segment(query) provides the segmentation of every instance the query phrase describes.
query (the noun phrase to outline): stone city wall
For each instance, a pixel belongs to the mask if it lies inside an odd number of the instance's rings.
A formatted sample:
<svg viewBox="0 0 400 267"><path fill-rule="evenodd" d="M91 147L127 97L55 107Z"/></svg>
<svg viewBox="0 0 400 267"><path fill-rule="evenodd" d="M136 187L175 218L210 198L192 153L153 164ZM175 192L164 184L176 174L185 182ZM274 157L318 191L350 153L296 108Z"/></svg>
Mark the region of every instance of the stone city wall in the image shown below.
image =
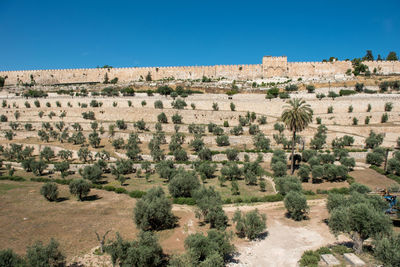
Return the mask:
<svg viewBox="0 0 400 267"><path fill-rule="evenodd" d="M336 78L344 77L347 70L352 68L351 61L319 62L287 62L286 56L278 57L264 56L261 64L247 65L226 65L204 66L172 67L149 67L115 68L65 69L43 70L11 71L1 71L0 76L7 77L5 85L13 85L21 83L31 83L31 76L37 84L45 85L71 83L103 82L106 74L110 80L118 76L118 82L128 82L141 80L145 80L146 76L150 73L153 80L160 80L166 78L170 78L186 80L190 79L195 80L200 79L204 76L212 78L225 78L231 80L251 80L278 77L285 77L296 79L301 77L307 79ZM367 61L362 63L367 65L372 73L375 68L378 74L400 74L400 61Z"/></svg>

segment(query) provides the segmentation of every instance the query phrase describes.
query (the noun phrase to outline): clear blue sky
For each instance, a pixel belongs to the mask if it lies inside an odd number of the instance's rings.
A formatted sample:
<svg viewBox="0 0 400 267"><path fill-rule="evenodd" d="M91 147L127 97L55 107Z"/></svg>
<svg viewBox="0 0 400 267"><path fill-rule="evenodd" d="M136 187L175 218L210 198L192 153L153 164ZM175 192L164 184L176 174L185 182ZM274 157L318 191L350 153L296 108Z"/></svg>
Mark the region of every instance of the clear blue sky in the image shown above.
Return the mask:
<svg viewBox="0 0 400 267"><path fill-rule="evenodd" d="M169 66L235 64L259 64L263 55L286 55L289 61L317 61L334 56L340 59L362 57L367 49L371 49L376 57L378 53L386 57L389 51L395 51L400 54L400 0L376 1L328 1L324 0L314 1L235 1L201 0L171 1L84 1L64 0L41 1L0 0L0 70L70 68L85 68L108 64L117 67L142 66Z"/></svg>

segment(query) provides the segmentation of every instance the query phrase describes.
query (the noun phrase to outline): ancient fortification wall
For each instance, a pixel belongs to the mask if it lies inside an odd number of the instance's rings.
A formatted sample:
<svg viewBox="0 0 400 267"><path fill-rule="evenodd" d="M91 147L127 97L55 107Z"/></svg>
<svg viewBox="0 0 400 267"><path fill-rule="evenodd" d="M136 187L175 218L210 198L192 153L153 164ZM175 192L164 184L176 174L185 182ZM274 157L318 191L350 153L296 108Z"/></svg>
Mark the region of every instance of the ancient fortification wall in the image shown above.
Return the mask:
<svg viewBox="0 0 400 267"><path fill-rule="evenodd" d="M232 80L250 80L277 77L286 77L294 79L300 78L307 79L336 78L344 77L347 70L352 68L351 61L319 62L287 62L286 56L278 57L265 56L262 60L262 64L248 65L226 65L204 66L174 67L152 67L130 68L115 68L105 69L101 68L79 69L43 70L19 71L6 71L0 72L0 76L4 77L7 76L6 85L12 85L20 83L30 83L32 76L37 84L83 83L88 82L103 82L106 72L110 80L118 76L119 82L128 82L142 80L150 73L153 80L158 80L172 77L176 79L200 79L204 76L212 78L226 78ZM371 73L375 68L378 74L400 74L400 61L368 61L363 63L369 67Z"/></svg>

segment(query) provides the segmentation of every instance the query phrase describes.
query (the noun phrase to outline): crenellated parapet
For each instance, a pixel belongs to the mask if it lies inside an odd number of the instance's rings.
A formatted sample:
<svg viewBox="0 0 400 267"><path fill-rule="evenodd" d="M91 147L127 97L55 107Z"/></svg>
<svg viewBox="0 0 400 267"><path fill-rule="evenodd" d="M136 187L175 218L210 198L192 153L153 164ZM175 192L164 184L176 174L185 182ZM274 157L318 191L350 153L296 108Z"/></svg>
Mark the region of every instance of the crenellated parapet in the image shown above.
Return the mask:
<svg viewBox="0 0 400 267"><path fill-rule="evenodd" d="M6 85L24 83L30 83L32 78L38 84L48 85L64 83L74 83L103 82L107 74L109 80L117 77L119 82L128 82L144 80L149 73L153 80L158 80L168 78L187 80L189 79L194 80L200 79L204 76L215 79L224 78L231 80L252 80L278 77L299 78L334 78L340 76L344 76L348 69L352 69L352 63L348 61L318 62L288 62L286 56L272 57L274 56L264 56L261 64L216 65L208 66L175 66L153 67L134 67L112 68L91 68L69 69L57 69L14 71L1 71L0 76L4 77L7 76ZM400 61L364 61L363 63L368 66L370 71L380 74L400 74Z"/></svg>

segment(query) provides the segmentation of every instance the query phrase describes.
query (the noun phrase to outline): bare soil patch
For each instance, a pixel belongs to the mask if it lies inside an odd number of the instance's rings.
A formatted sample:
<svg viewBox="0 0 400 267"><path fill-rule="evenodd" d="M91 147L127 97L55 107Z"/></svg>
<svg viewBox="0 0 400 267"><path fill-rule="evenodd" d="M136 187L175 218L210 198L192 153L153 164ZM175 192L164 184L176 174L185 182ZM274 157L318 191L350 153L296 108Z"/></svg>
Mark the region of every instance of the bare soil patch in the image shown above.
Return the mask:
<svg viewBox="0 0 400 267"><path fill-rule="evenodd" d="M396 181L392 180L381 174L373 170L368 168L369 169L360 170L356 170L349 173L352 177L354 177L356 182L366 185L372 189L373 191L377 189L384 189L391 186L392 185L397 184Z"/></svg>
<svg viewBox="0 0 400 267"><path fill-rule="evenodd" d="M94 230L102 234L109 230L113 230L107 238L114 238L116 231L120 233L124 239L133 240L138 232L133 220L133 208L136 200L126 195L100 190L91 190L90 196L97 195L97 200L79 202L69 194L67 186L59 186L60 196L64 200L59 202L48 202L39 193L42 183L24 182L0 181L0 211L0 249L11 248L19 254L24 254L27 246L38 240L47 243L52 237L60 242L61 248L70 259L74 256L79 256L85 254L98 245ZM187 235L196 231L199 227L191 207L181 206L174 206L173 211L175 215L179 217L179 226L171 230L158 232L161 244L166 253L180 253L184 250L183 242Z"/></svg>
<svg viewBox="0 0 400 267"><path fill-rule="evenodd" d="M268 234L264 239L257 241L242 243L237 246L238 252L236 259L239 262L229 264L229 266L297 266L298 261L305 250L316 249L322 246L346 240L342 235L337 240L329 231L329 229L324 220L328 218L328 213L325 207L326 200L313 200L309 201L310 209L310 219L305 221L297 222L290 219L286 218L285 213L286 211L282 202L257 205L251 208L258 208L260 212L267 215ZM235 207L229 207L224 210L231 212L235 210ZM241 210L250 210L251 207L240 207Z"/></svg>

